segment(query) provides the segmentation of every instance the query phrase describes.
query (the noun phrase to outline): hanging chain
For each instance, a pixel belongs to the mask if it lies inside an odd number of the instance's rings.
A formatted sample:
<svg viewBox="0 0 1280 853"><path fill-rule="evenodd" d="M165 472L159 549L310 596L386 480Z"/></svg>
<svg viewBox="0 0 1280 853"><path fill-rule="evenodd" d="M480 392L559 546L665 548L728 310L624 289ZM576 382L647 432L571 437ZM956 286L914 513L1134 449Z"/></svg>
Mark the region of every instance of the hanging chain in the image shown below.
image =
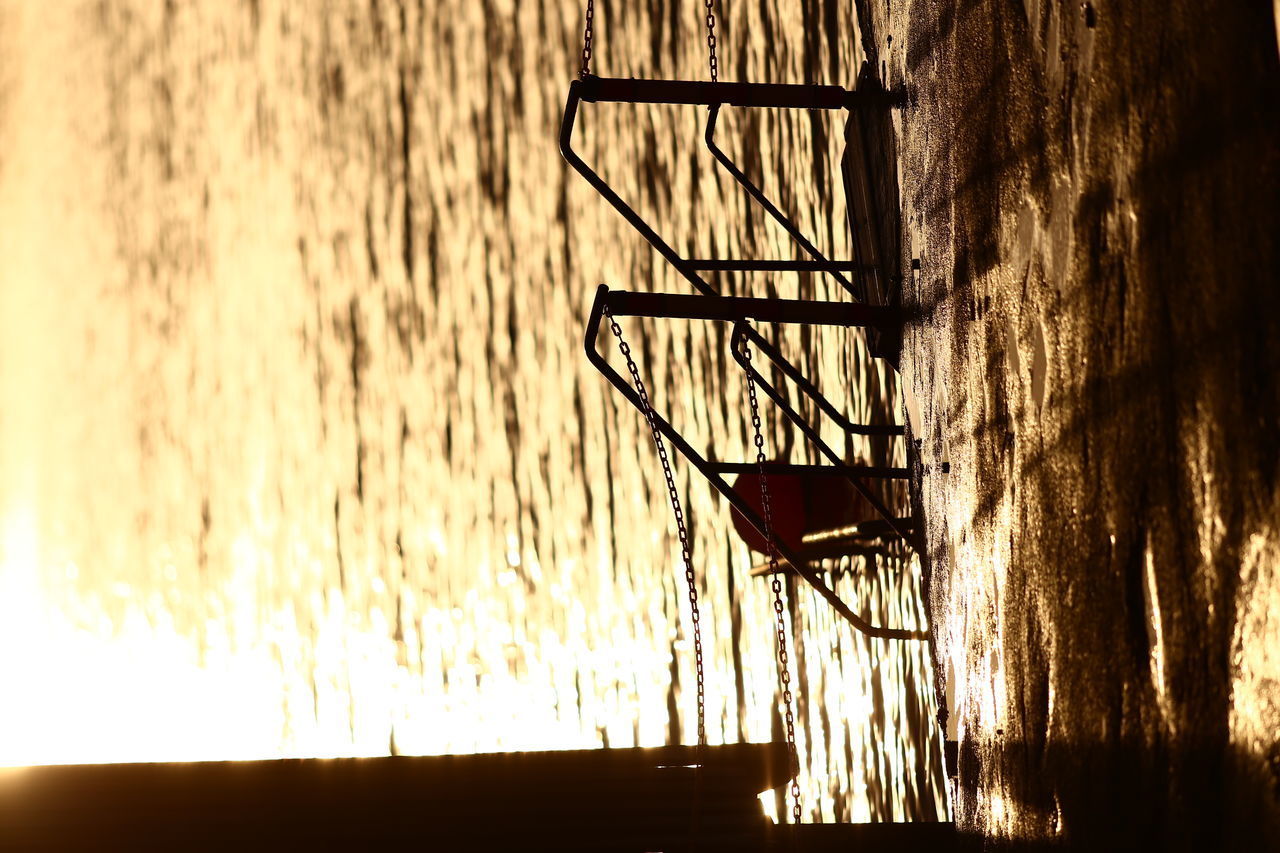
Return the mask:
<svg viewBox="0 0 1280 853"><path fill-rule="evenodd" d="M742 350L746 364L746 379L757 464L759 469L761 502L769 560L769 571L772 582L773 605L776 621L778 648L777 658L787 740L793 765L799 768L793 709L793 696L786 639L784 608L782 596L782 578L774 536L770 496L764 467L766 462L762 425L755 385L750 366L751 350L743 340ZM789 789L793 800L792 815L794 824L800 824L802 810L798 780L793 778Z"/></svg>
<svg viewBox="0 0 1280 853"><path fill-rule="evenodd" d="M705 22L707 33L706 41L708 49L708 55L710 79L713 83L718 81L718 69L716 23L714 8L714 0L704 0L705 10ZM587 0L586 5L584 34L579 77L584 78L590 74L590 65L593 54L593 46L594 0Z"/></svg>
<svg viewBox="0 0 1280 853"><path fill-rule="evenodd" d="M705 0L705 20L707 32L707 43L709 54L709 69L711 82L715 83L718 79L717 40L715 31L716 23L714 11L714 0Z"/></svg>
<svg viewBox="0 0 1280 853"><path fill-rule="evenodd" d="M592 56L593 30L594 6L594 0L587 0L584 34L584 40L581 58L580 73L580 78L586 78L590 73L590 64Z"/></svg>
<svg viewBox="0 0 1280 853"><path fill-rule="evenodd" d="M697 743L699 747L706 745L704 671L701 636L699 603L687 527L668 456L646 388L640 377L629 346L623 338L619 324L606 307L604 314L619 345L619 349L625 359L630 376L641 402L641 407L649 426L661 464L677 528L684 565L690 606L695 659L697 710Z"/></svg>

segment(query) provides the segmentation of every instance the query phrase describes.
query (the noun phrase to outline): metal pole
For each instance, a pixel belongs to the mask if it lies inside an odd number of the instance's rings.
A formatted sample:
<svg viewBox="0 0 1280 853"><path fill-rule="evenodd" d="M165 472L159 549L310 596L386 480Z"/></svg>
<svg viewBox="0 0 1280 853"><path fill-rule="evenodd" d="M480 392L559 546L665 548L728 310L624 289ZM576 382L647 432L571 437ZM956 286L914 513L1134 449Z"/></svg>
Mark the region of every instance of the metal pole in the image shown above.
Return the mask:
<svg viewBox="0 0 1280 853"><path fill-rule="evenodd" d="M741 297L620 291L608 291L606 297L609 311L616 316L639 316L736 322L749 319L764 322L788 323L812 325L891 327L899 323L899 312L889 307L830 301L773 299L756 297Z"/></svg>
<svg viewBox="0 0 1280 853"><path fill-rule="evenodd" d="M745 107L834 110L852 107L856 102L868 100L865 95L836 86L821 86L798 84L777 84L610 78L589 76L582 79L582 100L594 102L646 103L680 105L704 105L723 104Z"/></svg>

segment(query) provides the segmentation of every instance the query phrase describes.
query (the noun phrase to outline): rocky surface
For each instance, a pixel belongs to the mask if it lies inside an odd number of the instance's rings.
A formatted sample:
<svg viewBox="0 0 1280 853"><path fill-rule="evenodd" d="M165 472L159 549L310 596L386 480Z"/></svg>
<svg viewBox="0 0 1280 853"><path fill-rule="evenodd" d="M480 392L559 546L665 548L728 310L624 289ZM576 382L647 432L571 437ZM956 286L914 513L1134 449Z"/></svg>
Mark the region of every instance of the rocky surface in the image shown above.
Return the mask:
<svg viewBox="0 0 1280 853"><path fill-rule="evenodd" d="M1184 2L1053 4L892 0L864 16L867 58L910 97L898 127L906 256L922 262L904 291L912 314L904 340L903 378L924 471L922 497L933 576L931 610L961 753L953 807L966 836L990 848L1232 849L1280 843L1280 390L1279 158L1280 82L1275 18L1270 4L1223 4L1209 16Z"/></svg>

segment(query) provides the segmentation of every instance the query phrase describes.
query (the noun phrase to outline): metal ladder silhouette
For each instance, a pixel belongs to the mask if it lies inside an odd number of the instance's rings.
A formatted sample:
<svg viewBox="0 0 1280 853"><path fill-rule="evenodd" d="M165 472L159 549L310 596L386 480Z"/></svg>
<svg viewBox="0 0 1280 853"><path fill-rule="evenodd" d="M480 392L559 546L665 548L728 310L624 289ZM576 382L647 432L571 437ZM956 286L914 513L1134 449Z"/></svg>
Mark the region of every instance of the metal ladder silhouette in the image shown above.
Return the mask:
<svg viewBox="0 0 1280 853"><path fill-rule="evenodd" d="M763 473L846 477L894 532L910 543L914 539L862 479L906 479L908 469L849 465L820 437L819 432L790 405L785 395L751 365L742 348L754 346L847 434L901 436L904 428L896 425L863 425L851 423L750 321L865 328L872 355L886 358L899 339L901 312L889 305L866 304L870 295L884 297L892 293L878 257L879 242L855 234L855 259L833 261L824 256L802 232L718 146L713 136L722 106L786 109L847 110L853 120L859 110L892 107L895 98L878 87L866 86L854 92L837 86L622 79L586 76L571 83L560 132L560 149L567 162L692 285L697 294L642 293L598 288L586 329L585 350L590 361L630 403L643 413L641 398L596 348L599 325L606 309L613 317L634 316L733 322L731 346L735 359L829 463L824 465L765 463ZM581 102L709 106L704 142L719 164L792 238L808 259L778 260L686 258L677 253L572 147L573 133ZM819 272L832 275L856 302L841 302L725 296L718 293L702 273L723 271ZM726 482L723 475L761 470L756 463L708 462L659 412L653 412L658 430L752 526L765 535L765 521ZM923 639L926 632L875 626L851 610L787 543L777 540L778 550L796 572L856 628L872 636L894 639ZM862 197L864 220L874 219L874 201ZM863 179L860 191L866 196L867 182Z"/></svg>

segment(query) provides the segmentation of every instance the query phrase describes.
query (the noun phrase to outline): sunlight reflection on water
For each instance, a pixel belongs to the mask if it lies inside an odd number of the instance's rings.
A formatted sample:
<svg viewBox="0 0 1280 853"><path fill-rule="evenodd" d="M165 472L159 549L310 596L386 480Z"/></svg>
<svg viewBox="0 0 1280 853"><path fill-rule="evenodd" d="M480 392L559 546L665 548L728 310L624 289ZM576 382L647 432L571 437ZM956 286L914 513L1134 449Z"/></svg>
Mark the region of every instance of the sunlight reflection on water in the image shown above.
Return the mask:
<svg viewBox="0 0 1280 853"><path fill-rule="evenodd" d="M661 743L690 736L693 696L675 537L642 423L582 359L579 333L594 284L683 291L684 287L560 161L553 142L580 32L578 5L513 4L486 21L476 7L345 9L268 2L166 9L139 3L6 7L0 21L0 226L3 254L3 610L0 673L11 701L0 710L0 763L449 752ZM944 797L924 647L868 645L806 591L793 602L806 808L813 817L862 819L937 813ZM600 108L584 121L581 147L683 248L708 256L743 251L776 258L791 250L708 171L696 111ZM711 741L768 740L774 724L775 678L767 586L746 576L750 560L709 489L679 470L705 588ZM724 365L720 330L688 324L632 327L656 400L699 443L732 458L747 451L740 378ZM721 134L823 246L848 246L836 176L842 130L800 117L725 115ZM728 76L851 84L857 71L851 6L807 18L800 3L733 7L721 28ZM631 8L599 19L598 67L604 74L698 77L702 60L693 7L684 21ZM861 418L883 401L886 379L844 334L827 331L783 340ZM876 578L842 578L839 588L899 625L922 619L915 573L881 569ZM764 277L725 286L794 294L795 282ZM806 294L835 297L829 283L804 281Z"/></svg>

